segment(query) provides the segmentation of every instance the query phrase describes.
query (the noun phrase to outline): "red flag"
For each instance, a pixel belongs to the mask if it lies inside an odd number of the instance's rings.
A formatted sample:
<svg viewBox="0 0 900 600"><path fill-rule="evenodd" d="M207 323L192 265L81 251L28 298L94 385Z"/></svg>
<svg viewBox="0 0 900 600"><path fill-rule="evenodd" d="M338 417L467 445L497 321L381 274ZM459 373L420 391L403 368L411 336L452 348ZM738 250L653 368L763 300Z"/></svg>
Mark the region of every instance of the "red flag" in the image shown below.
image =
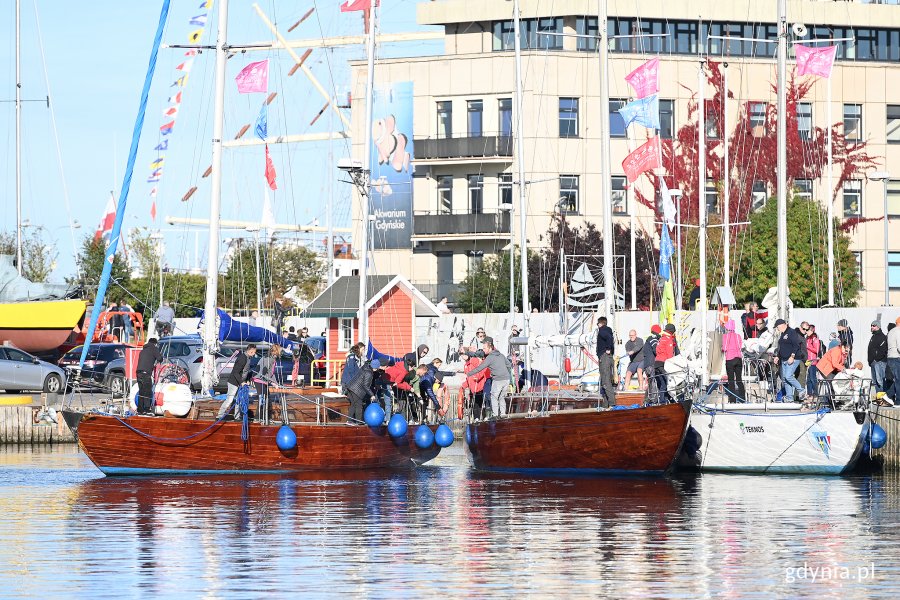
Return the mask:
<svg viewBox="0 0 900 600"><path fill-rule="evenodd" d="M343 12L349 12L354 11L369 10L371 6L371 0L346 0L341 4L340 11ZM376 0L375 5L376 7L380 6L379 0Z"/></svg>
<svg viewBox="0 0 900 600"><path fill-rule="evenodd" d="M115 221L116 207L112 193L111 193L105 208L104 215L99 224L94 237L95 241L108 238L113 227Z"/></svg>
<svg viewBox="0 0 900 600"><path fill-rule="evenodd" d="M660 166L660 154L659 137L657 136L651 139L628 155L622 164L625 173L629 182L635 182L642 173L650 169L655 168Z"/></svg>
<svg viewBox="0 0 900 600"><path fill-rule="evenodd" d="M270 156L267 144L265 147L265 177L271 190L277 190L276 179L276 173L273 162Z"/></svg>

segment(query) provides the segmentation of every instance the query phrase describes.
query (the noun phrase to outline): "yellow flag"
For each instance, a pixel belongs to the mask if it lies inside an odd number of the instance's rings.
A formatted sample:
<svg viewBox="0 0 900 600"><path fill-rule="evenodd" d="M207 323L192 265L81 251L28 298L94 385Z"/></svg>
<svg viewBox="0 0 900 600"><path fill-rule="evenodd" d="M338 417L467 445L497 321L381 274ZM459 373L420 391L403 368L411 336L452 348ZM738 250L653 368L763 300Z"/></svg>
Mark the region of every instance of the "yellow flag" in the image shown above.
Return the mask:
<svg viewBox="0 0 900 600"><path fill-rule="evenodd" d="M660 324L663 325L674 322L675 306L674 292L671 280L666 280L664 286L660 306Z"/></svg>
<svg viewBox="0 0 900 600"><path fill-rule="evenodd" d="M195 30L190 33L188 38L190 43L198 43L202 37L204 32L204 28L200 28Z"/></svg>

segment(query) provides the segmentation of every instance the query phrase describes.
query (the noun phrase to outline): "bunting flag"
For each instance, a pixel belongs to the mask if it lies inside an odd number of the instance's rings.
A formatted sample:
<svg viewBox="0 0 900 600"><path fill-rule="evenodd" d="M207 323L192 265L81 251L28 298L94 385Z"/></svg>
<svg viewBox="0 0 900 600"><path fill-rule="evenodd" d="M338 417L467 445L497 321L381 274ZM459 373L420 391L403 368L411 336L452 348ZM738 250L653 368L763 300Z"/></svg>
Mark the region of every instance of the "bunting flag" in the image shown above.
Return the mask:
<svg viewBox="0 0 900 600"><path fill-rule="evenodd" d="M115 221L116 211L116 205L113 194L111 193L105 208L103 217L102 217L97 229L95 232L94 240L99 241L103 239L108 241L111 232Z"/></svg>
<svg viewBox="0 0 900 600"><path fill-rule="evenodd" d="M665 225L670 229L672 229L676 226L677 209L664 177L660 177L660 189L662 204Z"/></svg>
<svg viewBox="0 0 900 600"><path fill-rule="evenodd" d="M623 162L622 165L629 183L634 183L642 173L650 169L660 167L660 151L659 138L657 135L629 154Z"/></svg>
<svg viewBox="0 0 900 600"><path fill-rule="evenodd" d="M832 71L837 49L836 45L815 48L797 44L794 46L797 63L797 69L798 75L816 75L825 78L830 78Z"/></svg>
<svg viewBox="0 0 900 600"><path fill-rule="evenodd" d="M655 58L648 61L627 75L624 79L634 88L637 98L643 98L659 91L659 82L658 78L659 72L659 58Z"/></svg>
<svg viewBox="0 0 900 600"><path fill-rule="evenodd" d="M277 190L276 179L276 173L273 162L270 156L268 145L265 145L265 175L268 185L271 190Z"/></svg>
<svg viewBox="0 0 900 600"><path fill-rule="evenodd" d="M367 10L371 9L371 0L345 0L340 7L340 12L347 12ZM375 4L376 8L380 6L380 1L376 0Z"/></svg>
<svg viewBox="0 0 900 600"><path fill-rule="evenodd" d="M256 137L264 141L267 136L267 103L264 101L262 105L256 121L254 130Z"/></svg>
<svg viewBox="0 0 900 600"><path fill-rule="evenodd" d="M636 100L625 105L618 111L623 118L625 127L635 122L644 126L650 129L660 129L659 104L659 98L657 93L652 95Z"/></svg>
<svg viewBox="0 0 900 600"><path fill-rule="evenodd" d="M239 93L268 92L268 58L266 60L250 63L239 72L235 79Z"/></svg>
<svg viewBox="0 0 900 600"><path fill-rule="evenodd" d="M177 88L173 95L168 98L168 106L162 111L164 123L159 129L159 137L154 149L158 154L156 160L150 163L150 174L147 179L148 184L152 184L149 195L153 200L150 211L151 218L155 220L157 211L156 199L158 195L158 185L162 177L165 154L169 148L169 137L173 132L176 119L180 111L183 97L183 92L188 80L188 75L192 69L195 58L198 54L198 49L192 48L184 51L184 60L175 67L176 78L171 86ZM212 7L214 0L202 0L199 4L198 11L189 19L188 23L191 28L187 36L190 43L198 43L202 40L208 20L209 11Z"/></svg>
<svg viewBox="0 0 900 600"><path fill-rule="evenodd" d="M671 280L671 258L674 253L674 248L667 227L661 227L659 269L659 277L666 280Z"/></svg>

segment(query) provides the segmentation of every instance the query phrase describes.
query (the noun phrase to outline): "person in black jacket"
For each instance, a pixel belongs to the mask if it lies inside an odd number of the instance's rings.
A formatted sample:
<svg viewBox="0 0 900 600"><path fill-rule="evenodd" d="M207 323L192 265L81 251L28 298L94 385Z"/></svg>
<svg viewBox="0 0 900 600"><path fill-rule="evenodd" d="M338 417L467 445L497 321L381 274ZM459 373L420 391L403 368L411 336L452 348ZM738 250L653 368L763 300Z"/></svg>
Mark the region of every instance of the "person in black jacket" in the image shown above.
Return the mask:
<svg viewBox="0 0 900 600"><path fill-rule="evenodd" d="M367 361L363 364L351 380L347 385L344 393L350 399L350 410L347 424L352 425L362 424L364 415L364 407L371 401L375 399L372 387L374 376L374 368L380 367L380 362L374 358L371 362Z"/></svg>
<svg viewBox="0 0 900 600"><path fill-rule="evenodd" d="M256 353L257 349L255 344L248 344L245 350L238 354L231 372L227 380L227 385L228 389L226 399L220 408L217 418L222 419L228 412L234 402L235 396L240 386L244 385L249 380L250 372L250 360ZM235 419L240 417L237 407L235 409Z"/></svg>
<svg viewBox="0 0 900 600"><path fill-rule="evenodd" d="M140 352L136 371L137 371L138 392L137 399L137 410L139 415L153 415L153 382L152 375L156 364L165 360L158 348L156 338L150 338Z"/></svg>
<svg viewBox="0 0 900 600"><path fill-rule="evenodd" d="M879 321L876 320L871 323L871 336L868 347L868 361L871 371L872 380L876 388L876 392L881 392L885 391L885 374L887 363L887 352L888 346L886 334L882 331Z"/></svg>
<svg viewBox="0 0 900 600"><path fill-rule="evenodd" d="M596 344L597 358L599 365L599 378L600 388L610 406L615 405L614 360L614 349L615 343L613 330L608 326L606 317L599 317L598 322L599 326L597 334L597 340Z"/></svg>
<svg viewBox="0 0 900 600"><path fill-rule="evenodd" d="M840 319L837 324L837 331L840 344L848 346L849 350L845 363L845 368L849 368L852 363L853 365L852 356L853 352L854 336L853 332L846 319Z"/></svg>
<svg viewBox="0 0 900 600"><path fill-rule="evenodd" d="M775 324L775 328L778 333L778 352L773 362L780 365L781 375L785 393L784 400L789 402L793 401L795 388L802 401L805 395L803 387L795 376L797 369L806 356L806 347L804 337L795 329L789 327L785 320L779 318Z"/></svg>

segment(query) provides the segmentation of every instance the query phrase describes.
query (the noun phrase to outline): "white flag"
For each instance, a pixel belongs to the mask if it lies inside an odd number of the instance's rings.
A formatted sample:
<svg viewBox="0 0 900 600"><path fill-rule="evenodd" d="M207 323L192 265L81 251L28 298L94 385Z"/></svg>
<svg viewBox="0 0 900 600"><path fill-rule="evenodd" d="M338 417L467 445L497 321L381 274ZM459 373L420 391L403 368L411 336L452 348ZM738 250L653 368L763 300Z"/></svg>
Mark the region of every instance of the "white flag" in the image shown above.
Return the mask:
<svg viewBox="0 0 900 600"><path fill-rule="evenodd" d="M676 207L664 178L660 177L660 191L665 224L669 227L670 230L674 228L676 224L676 216L677 212Z"/></svg>
<svg viewBox="0 0 900 600"><path fill-rule="evenodd" d="M270 236L276 222L272 205L269 192L268 185L264 186L264 204L261 217L260 228L268 230Z"/></svg>

